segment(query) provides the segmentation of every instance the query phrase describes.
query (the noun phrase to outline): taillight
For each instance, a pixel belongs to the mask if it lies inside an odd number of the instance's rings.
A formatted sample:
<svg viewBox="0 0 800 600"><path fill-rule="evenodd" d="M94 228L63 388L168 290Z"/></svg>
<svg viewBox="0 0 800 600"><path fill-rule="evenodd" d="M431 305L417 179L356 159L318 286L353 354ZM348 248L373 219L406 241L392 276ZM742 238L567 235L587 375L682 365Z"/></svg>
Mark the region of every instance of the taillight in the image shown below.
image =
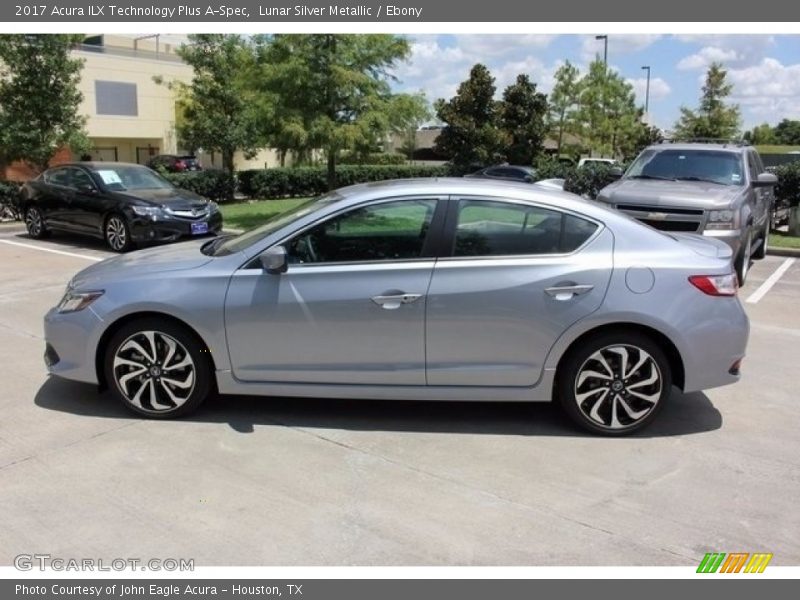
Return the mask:
<svg viewBox="0 0 800 600"><path fill-rule="evenodd" d="M736 295L738 288L738 281L735 273L730 273L723 275L701 275L691 276L688 278L690 283L703 292L708 295L715 296L732 296Z"/></svg>

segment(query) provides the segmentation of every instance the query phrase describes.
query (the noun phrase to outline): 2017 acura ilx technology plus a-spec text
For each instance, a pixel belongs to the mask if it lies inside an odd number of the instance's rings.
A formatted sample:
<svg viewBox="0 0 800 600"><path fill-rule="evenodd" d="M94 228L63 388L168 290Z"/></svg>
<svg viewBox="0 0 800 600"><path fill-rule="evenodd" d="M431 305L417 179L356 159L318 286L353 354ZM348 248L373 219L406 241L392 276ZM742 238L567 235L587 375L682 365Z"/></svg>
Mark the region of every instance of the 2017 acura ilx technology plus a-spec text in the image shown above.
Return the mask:
<svg viewBox="0 0 800 600"><path fill-rule="evenodd" d="M428 179L365 184L346 188L307 202L244 234L145 250L105 260L80 272L70 281L62 301L45 316L46 360L50 374L102 385L137 414L160 418L187 414L212 393L307 397L481 401L558 401L576 423L596 433L615 435L633 432L652 422L675 386L687 393L737 382L748 336L748 320L738 298L730 247L719 240L686 234L659 232L616 211L567 193L535 186L476 179Z"/></svg>

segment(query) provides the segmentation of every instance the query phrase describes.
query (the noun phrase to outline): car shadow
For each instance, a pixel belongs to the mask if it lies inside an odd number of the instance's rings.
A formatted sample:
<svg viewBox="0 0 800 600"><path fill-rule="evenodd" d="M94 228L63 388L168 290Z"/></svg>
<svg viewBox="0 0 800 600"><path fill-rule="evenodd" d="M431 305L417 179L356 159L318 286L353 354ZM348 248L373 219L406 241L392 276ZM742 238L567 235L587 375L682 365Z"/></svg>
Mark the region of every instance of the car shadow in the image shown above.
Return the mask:
<svg viewBox="0 0 800 600"><path fill-rule="evenodd" d="M73 251L87 250L101 252L107 257L118 256L119 254L110 250L104 240L87 235L76 234L67 232L57 232L42 241L62 247L66 250ZM214 236L209 235L195 238L184 238L171 242L154 242L140 243L136 245L135 249L142 249L173 244L177 244L192 241L196 239L210 239ZM33 239L26 231L21 231L9 237L30 243L36 243L40 240Z"/></svg>
<svg viewBox="0 0 800 600"><path fill-rule="evenodd" d="M192 414L182 418L183 422L221 423L241 433L251 433L257 425L279 425L289 427L398 432L456 433L528 436L584 436L591 435L575 428L554 403L460 402L438 402L258 397L225 395L213 398ZM33 402L41 408L84 416L121 419L140 419L127 410L108 392L98 393L96 386L67 381L51 376L38 391ZM633 437L649 438L695 434L720 429L723 417L704 393L683 394L677 388L671 399L653 424Z"/></svg>

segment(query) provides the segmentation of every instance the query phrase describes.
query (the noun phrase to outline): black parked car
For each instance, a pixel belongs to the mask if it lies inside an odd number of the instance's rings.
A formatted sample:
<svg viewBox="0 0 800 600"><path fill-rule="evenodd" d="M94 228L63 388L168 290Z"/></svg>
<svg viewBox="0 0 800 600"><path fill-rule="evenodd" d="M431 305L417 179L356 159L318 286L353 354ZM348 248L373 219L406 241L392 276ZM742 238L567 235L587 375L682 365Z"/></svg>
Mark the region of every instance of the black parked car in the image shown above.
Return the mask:
<svg viewBox="0 0 800 600"><path fill-rule="evenodd" d="M222 216L216 204L192 192L178 188L147 167L135 164L104 162L83 162L64 164L47 170L23 186L21 192L22 208L29 236L37 239L45 237L55 230L67 231L86 234L104 239L112 251L123 252L129 250L137 243L173 241L183 236L194 236L218 233L222 227Z"/></svg>
<svg viewBox="0 0 800 600"><path fill-rule="evenodd" d="M465 176L472 178L482 178L531 183L536 182L536 172L532 167L507 165L498 165L485 168Z"/></svg>
<svg viewBox="0 0 800 600"><path fill-rule="evenodd" d="M195 156L187 155L186 156L161 154L154 157L148 162L148 166L156 171L160 166L169 172L177 172L196 171L203 170L199 161Z"/></svg>

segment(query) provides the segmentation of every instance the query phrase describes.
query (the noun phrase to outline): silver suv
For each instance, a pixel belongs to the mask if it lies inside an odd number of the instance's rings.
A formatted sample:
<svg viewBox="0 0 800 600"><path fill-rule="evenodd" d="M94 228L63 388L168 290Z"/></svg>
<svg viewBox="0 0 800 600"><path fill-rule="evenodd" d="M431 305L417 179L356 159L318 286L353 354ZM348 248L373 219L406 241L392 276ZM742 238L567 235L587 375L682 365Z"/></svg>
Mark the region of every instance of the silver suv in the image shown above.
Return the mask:
<svg viewBox="0 0 800 600"><path fill-rule="evenodd" d="M751 259L764 257L767 249L770 224L769 216L774 198L773 187L777 182L776 175L766 172L759 155L753 147L732 143L660 143L643 150L621 179L607 186L599 193L597 200L610 205L657 229L664 231L696 233L722 240L732 247L734 264L741 285L745 281Z"/></svg>

